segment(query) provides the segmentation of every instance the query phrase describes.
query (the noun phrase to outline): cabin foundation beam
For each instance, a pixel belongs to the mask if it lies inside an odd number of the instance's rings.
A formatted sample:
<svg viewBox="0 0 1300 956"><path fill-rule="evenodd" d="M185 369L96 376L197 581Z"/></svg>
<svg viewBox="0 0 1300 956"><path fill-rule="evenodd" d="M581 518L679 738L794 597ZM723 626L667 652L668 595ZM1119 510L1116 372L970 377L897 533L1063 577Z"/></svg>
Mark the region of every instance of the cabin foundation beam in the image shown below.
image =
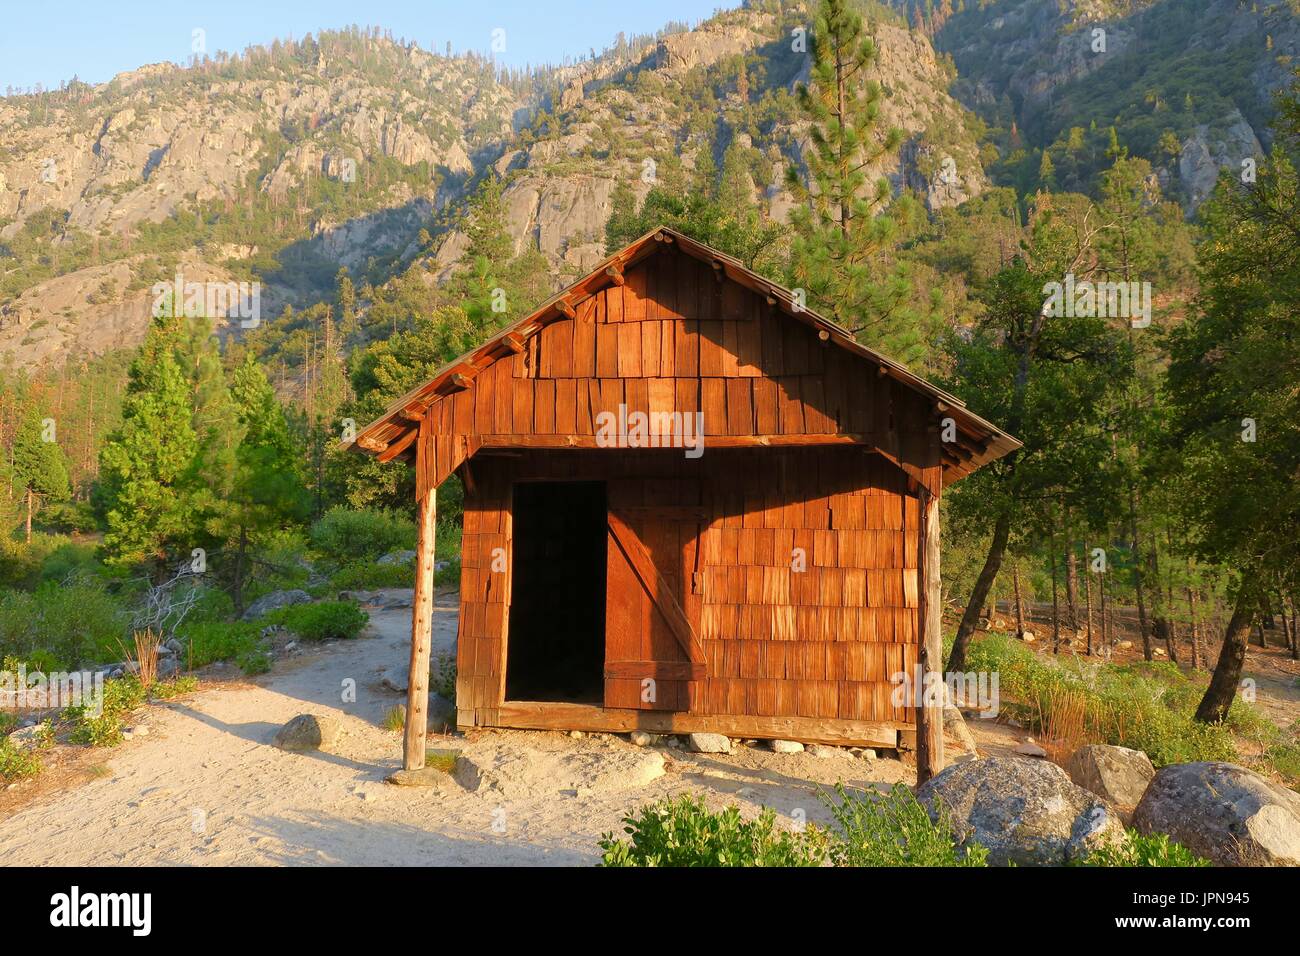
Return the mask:
<svg viewBox="0 0 1300 956"><path fill-rule="evenodd" d="M408 771L421 770L425 765L427 721L428 687L434 599L434 560L436 520L436 487L429 487L418 500L416 570L413 604L413 619L404 741L403 768Z"/></svg>

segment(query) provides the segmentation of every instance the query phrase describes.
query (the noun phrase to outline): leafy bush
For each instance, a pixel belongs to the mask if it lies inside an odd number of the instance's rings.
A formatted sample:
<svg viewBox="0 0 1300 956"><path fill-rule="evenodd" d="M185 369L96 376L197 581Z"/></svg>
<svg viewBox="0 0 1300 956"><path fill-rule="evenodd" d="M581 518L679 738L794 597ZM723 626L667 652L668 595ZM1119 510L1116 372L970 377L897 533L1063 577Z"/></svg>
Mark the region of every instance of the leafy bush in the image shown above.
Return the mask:
<svg viewBox="0 0 1300 956"><path fill-rule="evenodd" d="M268 593L280 590L305 588L311 576L311 566L307 559L308 541L305 534L298 530L277 530L259 536L253 545L257 562L257 573L247 586L245 596L248 601Z"/></svg>
<svg viewBox="0 0 1300 956"><path fill-rule="evenodd" d="M414 579L413 567L409 564L379 564L372 560L350 561L330 577L330 588L335 591L398 587L412 587Z"/></svg>
<svg viewBox="0 0 1300 956"><path fill-rule="evenodd" d="M324 602L299 604L274 610L264 617L264 622L281 624L304 640L316 641L338 639L351 639L358 636L369 620L369 615L355 602L324 601Z"/></svg>
<svg viewBox="0 0 1300 956"><path fill-rule="evenodd" d="M38 754L14 745L8 736L0 737L0 780L9 782L38 775L42 768L42 763Z"/></svg>
<svg viewBox="0 0 1300 956"><path fill-rule="evenodd" d="M735 867L752 866L775 867L820 865L826 857L820 831L810 827L799 833L776 828L774 811L765 807L756 820L743 820L737 806L730 806L717 813L709 812L702 799L687 795L675 800L663 800L641 809L639 816L626 816L624 831L630 839L616 839L612 833L604 834L598 844L603 852L601 865L619 867Z"/></svg>
<svg viewBox="0 0 1300 956"><path fill-rule="evenodd" d="M138 679L130 674L121 678L106 681L104 685L102 710L96 715L87 710L85 706L68 707L64 712L64 718L72 723L73 729L68 738L73 742L99 747L115 746L123 741L123 717L140 706L145 700L146 692Z"/></svg>
<svg viewBox="0 0 1300 956"><path fill-rule="evenodd" d="M47 655L46 666L70 667L115 660L120 653L120 642L125 639L130 616L120 602L97 585L83 583L67 585L47 581L34 592L11 591L0 594L0 655L31 661L36 654Z"/></svg>
<svg viewBox="0 0 1300 956"><path fill-rule="evenodd" d="M185 655L189 667L194 668L202 667L218 661L233 660L256 649L261 643L260 626L251 622L199 621L191 623L187 621L179 633L180 638L187 648Z"/></svg>
<svg viewBox="0 0 1300 956"><path fill-rule="evenodd" d="M42 561L39 574L42 581L83 583L95 577L103 567L96 557L94 547L70 541L57 547Z"/></svg>
<svg viewBox="0 0 1300 956"><path fill-rule="evenodd" d="M341 566L353 561L377 558L389 552L414 548L416 539L415 524L409 517L383 510L353 510L336 505L312 526L310 533L313 546L332 562Z"/></svg>
<svg viewBox="0 0 1300 956"><path fill-rule="evenodd" d="M263 646L258 646L244 651L236 656L235 662L248 676L267 672L271 667L271 658L268 650Z"/></svg>
<svg viewBox="0 0 1300 956"><path fill-rule="evenodd" d="M170 700L194 692L198 687L198 679L189 675L156 682L150 690L151 699L158 700Z"/></svg>
<svg viewBox="0 0 1300 956"><path fill-rule="evenodd" d="M1209 861L1200 857L1185 847L1171 840L1168 835L1159 833L1146 835L1130 829L1125 840L1112 841L1093 851L1076 865L1092 867L1207 867L1213 864Z"/></svg>
<svg viewBox="0 0 1300 956"><path fill-rule="evenodd" d="M834 787L834 798L827 794L822 795L836 822L829 841L829 854L833 865L858 867L909 866L938 867L987 867L987 849L977 844L959 852L950 823L942 811L937 822L932 821L926 809L906 786L897 783L888 793L850 792L840 783Z"/></svg>

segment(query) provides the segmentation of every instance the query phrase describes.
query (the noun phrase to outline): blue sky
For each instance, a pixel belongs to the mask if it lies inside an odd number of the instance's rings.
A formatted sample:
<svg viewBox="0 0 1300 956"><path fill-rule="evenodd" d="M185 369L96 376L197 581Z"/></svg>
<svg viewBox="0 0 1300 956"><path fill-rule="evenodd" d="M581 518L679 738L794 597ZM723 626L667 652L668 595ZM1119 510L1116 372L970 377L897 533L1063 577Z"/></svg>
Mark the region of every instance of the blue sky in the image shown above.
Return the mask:
<svg viewBox="0 0 1300 956"><path fill-rule="evenodd" d="M497 59L512 66L559 61L610 45L618 33L652 33L672 19L694 23L711 15L716 8L738 5L730 0L586 0L508 0L432 0L408 2L318 0L139 3L105 0L10 0L5 6L0 37L0 94L8 85L25 90L38 83L51 88L75 76L90 83L104 82L119 72L162 60L183 62L189 58L194 28L204 29L207 51L240 51L249 45L353 24L383 27L428 49L442 50L450 39L454 51L490 51L493 29L505 29L506 50Z"/></svg>

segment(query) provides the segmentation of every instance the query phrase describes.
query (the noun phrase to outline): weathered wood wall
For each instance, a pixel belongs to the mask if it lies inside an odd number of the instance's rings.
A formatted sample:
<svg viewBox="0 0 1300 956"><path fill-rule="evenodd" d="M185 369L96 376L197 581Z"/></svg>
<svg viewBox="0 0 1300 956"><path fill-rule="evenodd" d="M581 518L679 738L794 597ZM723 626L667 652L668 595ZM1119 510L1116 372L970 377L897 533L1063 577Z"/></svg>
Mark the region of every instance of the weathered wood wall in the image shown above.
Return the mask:
<svg viewBox="0 0 1300 956"><path fill-rule="evenodd" d="M825 345L811 329L771 310L765 299L730 281L718 282L707 263L666 252L628 269L624 284L611 286L578 304L575 313L518 342L519 351L467 376L465 387L431 405L419 450L420 485L434 484L469 458L465 514L457 700L462 725L500 723L508 636L509 571L492 571L493 553L511 557L511 484L531 479L607 481L609 507L643 542L703 645L705 679L686 681L665 669L654 702L642 701L639 678L622 675L618 665L654 660L684 668L687 658L652 601L623 563L611 556L608 587L605 706L625 710L914 724L912 710L892 705L890 675L915 668L918 636L918 508L914 480L939 488L941 468L933 402L841 349ZM631 411L703 413L704 456L688 459L680 449L591 449L601 411L616 414L621 403ZM739 438L769 443L759 447L724 447ZM860 444L828 444L848 436ZM802 552L807 570L793 570Z"/></svg>
<svg viewBox="0 0 1300 956"><path fill-rule="evenodd" d="M609 508L635 530L699 636L708 662L704 681L659 680L656 701L644 703L638 676L606 679L605 705L618 708L682 710L697 714L775 715L913 723L911 710L892 705L890 675L915 667L917 643L918 506L898 468L878 455L853 447L794 449L719 449L691 461L677 451L531 450L519 456L480 455L472 465L473 491L466 495L458 693L462 724L496 724L504 690L509 569L491 570L493 548L511 555L510 498L513 482L537 480L606 480ZM686 658L636 577L611 575L607 585L606 660L684 662ZM704 517L698 522L685 514L695 507Z"/></svg>

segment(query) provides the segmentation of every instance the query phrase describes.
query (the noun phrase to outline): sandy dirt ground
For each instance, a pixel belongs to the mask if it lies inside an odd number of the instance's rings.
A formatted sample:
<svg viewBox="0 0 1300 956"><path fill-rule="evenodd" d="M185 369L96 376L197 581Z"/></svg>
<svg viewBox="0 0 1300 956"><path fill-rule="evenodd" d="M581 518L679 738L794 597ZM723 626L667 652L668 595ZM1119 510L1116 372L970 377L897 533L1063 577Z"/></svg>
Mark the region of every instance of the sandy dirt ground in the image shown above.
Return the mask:
<svg viewBox="0 0 1300 956"><path fill-rule="evenodd" d="M207 684L185 699L144 709L135 726L149 728L113 750L75 749L79 752L36 782L0 798L0 862L9 865L388 865L590 865L598 860L600 834L620 829L624 814L660 797L688 792L703 793L711 805L772 806L783 818L822 821L828 817L816 789L840 780L858 786L914 781L914 769L895 759L864 760L841 749L826 757L743 747L731 755L694 754L665 747L639 748L617 735L593 734L576 739L560 733L489 731L429 742L431 746L459 747L486 771L476 791L457 783L438 790L392 786L383 779L400 765L400 733L381 728L382 716L405 696L383 686L383 677L403 685L409 644L410 610L373 610L371 625L361 639L314 648L255 680ZM278 728L300 712L338 717L344 732L328 752L285 753L270 744ZM439 594L433 653L452 649L456 625L454 594ZM343 703L343 685L349 678L356 683L356 702Z"/></svg>

